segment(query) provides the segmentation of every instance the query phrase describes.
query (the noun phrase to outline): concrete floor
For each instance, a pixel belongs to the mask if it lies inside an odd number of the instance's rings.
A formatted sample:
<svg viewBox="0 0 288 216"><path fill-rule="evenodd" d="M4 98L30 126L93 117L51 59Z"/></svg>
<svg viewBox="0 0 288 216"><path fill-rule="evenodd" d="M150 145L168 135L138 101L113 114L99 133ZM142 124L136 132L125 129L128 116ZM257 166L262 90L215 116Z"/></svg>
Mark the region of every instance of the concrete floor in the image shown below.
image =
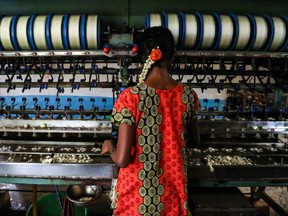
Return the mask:
<svg viewBox="0 0 288 216"><path fill-rule="evenodd" d="M266 187L265 192L279 205L288 212L288 188L286 187ZM250 188L248 187L244 187L246 188L239 188L243 193L248 194L250 193ZM282 215L278 215L271 207L270 210L270 215L268 216L280 216ZM267 205L263 200L259 200L258 205Z"/></svg>
<svg viewBox="0 0 288 216"><path fill-rule="evenodd" d="M275 201L284 209L288 212L288 187L267 187L266 189L266 193ZM275 213L271 208L270 212L270 216L282 216Z"/></svg>
<svg viewBox="0 0 288 216"><path fill-rule="evenodd" d="M31 185L26 185L4 184L0 184L0 216L24 216L27 210L33 201L33 191ZM288 192L287 187L266 187L266 193L270 196L283 208L288 212ZM107 216L111 215L111 211L109 207L108 198L109 197L103 196L98 204L92 207L88 207L88 215L98 216ZM38 186L37 189L39 191L37 194L38 198L50 193L55 193L55 186ZM240 188L241 191L246 194L250 194L250 188ZM59 186L59 190L65 192L68 186ZM255 204L258 205L267 205L262 199ZM270 216L278 216L270 207ZM7 209L10 211L7 213Z"/></svg>

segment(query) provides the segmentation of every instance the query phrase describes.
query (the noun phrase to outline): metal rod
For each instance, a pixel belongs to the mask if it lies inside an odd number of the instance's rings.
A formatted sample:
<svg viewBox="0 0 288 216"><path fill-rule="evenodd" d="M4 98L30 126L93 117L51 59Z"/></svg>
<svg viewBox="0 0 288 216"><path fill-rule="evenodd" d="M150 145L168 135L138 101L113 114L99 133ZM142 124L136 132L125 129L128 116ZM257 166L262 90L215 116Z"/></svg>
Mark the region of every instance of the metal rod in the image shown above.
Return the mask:
<svg viewBox="0 0 288 216"><path fill-rule="evenodd" d="M55 189L57 197L58 203L62 211L63 208L61 198L61 194L60 193L57 185L55 185Z"/></svg>
<svg viewBox="0 0 288 216"><path fill-rule="evenodd" d="M37 216L37 185L33 185L33 216Z"/></svg>

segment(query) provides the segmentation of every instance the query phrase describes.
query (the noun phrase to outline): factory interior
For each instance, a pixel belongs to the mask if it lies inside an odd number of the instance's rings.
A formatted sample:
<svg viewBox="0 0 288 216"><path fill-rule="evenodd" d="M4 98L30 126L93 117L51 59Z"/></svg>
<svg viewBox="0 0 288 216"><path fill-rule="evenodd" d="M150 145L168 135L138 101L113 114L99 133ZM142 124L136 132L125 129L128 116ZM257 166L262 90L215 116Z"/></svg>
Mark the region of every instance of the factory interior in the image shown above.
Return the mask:
<svg viewBox="0 0 288 216"><path fill-rule="evenodd" d="M142 66L138 57L138 51L144 29L153 26L162 26L170 29L174 37L176 48L171 75L177 81L191 85L199 96L201 108L198 118L200 133L200 145L187 149L188 204L193 216L288 216L288 210L288 10L288 0L168 0L164 1L140 0L49 0L0 0L0 195L0 216L61 216L66 198L73 207L76 216L112 216L109 198L112 179L117 177L118 168L112 161L109 155L100 155L103 140L112 136L111 114L113 105L123 89L136 85Z"/></svg>

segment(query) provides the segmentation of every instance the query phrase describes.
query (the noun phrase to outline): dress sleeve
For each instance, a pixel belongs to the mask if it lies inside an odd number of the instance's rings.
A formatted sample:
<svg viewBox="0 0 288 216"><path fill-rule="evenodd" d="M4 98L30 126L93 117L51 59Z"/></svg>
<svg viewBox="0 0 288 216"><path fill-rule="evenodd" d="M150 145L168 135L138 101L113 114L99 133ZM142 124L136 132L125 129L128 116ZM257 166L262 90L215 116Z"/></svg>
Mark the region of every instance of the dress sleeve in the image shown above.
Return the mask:
<svg viewBox="0 0 288 216"><path fill-rule="evenodd" d="M112 121L116 127L117 126L122 123L130 125L135 125L135 114L136 106L135 99L129 89L125 89L119 96L114 105L112 112Z"/></svg>

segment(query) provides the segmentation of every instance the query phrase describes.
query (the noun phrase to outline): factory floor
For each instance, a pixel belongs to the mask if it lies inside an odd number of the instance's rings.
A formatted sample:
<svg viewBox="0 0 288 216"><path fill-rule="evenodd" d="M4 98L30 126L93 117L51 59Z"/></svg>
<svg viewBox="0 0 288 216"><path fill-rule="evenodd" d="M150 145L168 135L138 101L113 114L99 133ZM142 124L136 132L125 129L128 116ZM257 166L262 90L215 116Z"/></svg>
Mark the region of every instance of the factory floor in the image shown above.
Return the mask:
<svg viewBox="0 0 288 216"><path fill-rule="evenodd" d="M28 185L2 184L0 184L0 216L26 216L27 209L29 208L31 204L33 199L32 186ZM288 192L287 187L266 187L266 193L270 196L283 208L288 212ZM97 206L93 206L92 208L88 208L87 216L107 216L111 215L111 210L109 209L109 205L106 198ZM262 199L254 203L257 208L264 210L268 210L268 214L264 214L262 215L277 216L282 216L275 213ZM37 191L38 189L37 197L39 198L46 195L50 193L55 193L55 189L54 186L38 186ZM239 188L241 192L247 196L249 196L250 188ZM67 186L60 186L59 189L61 191L66 191Z"/></svg>
<svg viewBox="0 0 288 216"><path fill-rule="evenodd" d="M287 212L288 212L288 187L267 187L265 190L266 193L279 205ZM282 215L277 214L271 207L269 210L269 216L280 216ZM250 188L238 188L245 194L249 194L250 192ZM267 205L262 199L255 203L255 204L259 206L262 206Z"/></svg>
<svg viewBox="0 0 288 216"><path fill-rule="evenodd" d="M0 216L26 216L27 211L33 202L33 190L32 185L26 185L4 184L0 184ZM86 208L86 212L87 212L86 216L111 216L112 214L108 201L108 197L104 194L97 199L97 204ZM55 187L50 185L37 185L37 197L38 199L52 193L55 193ZM58 188L60 192L66 192L68 186L59 186ZM75 216L84 216L84 213L83 215L75 214ZM48 216L52 216L50 212ZM37 215L40 216L46 216L44 215ZM58 203L54 204L58 206ZM84 211L79 212L84 212Z"/></svg>
<svg viewBox="0 0 288 216"><path fill-rule="evenodd" d="M262 199L255 200L251 198L251 188L249 187L234 188L224 187L223 188L217 187L213 187L211 188L191 188L189 195L190 200L189 201L190 208L193 209L192 214L194 216L234 216L238 215L247 216L283 216L288 214L288 194L287 187L267 187L265 190L266 194L270 197L279 205L286 211L286 213L278 214Z"/></svg>

